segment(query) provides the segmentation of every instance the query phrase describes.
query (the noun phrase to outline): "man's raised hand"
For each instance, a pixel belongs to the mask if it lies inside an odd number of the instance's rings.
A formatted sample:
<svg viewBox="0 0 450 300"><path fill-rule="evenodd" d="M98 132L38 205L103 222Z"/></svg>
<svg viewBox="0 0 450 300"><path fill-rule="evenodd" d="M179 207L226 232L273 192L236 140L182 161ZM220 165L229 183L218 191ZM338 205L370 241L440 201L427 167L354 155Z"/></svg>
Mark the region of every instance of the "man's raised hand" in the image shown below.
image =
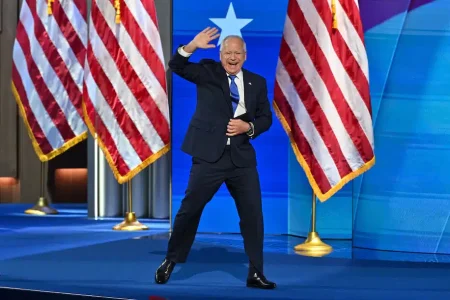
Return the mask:
<svg viewBox="0 0 450 300"><path fill-rule="evenodd" d="M197 48L204 49L213 48L217 47L213 44L210 44L210 42L218 38L220 35L217 28L212 28L208 27L195 36L193 40L185 47L185 51L193 53L191 52L195 51Z"/></svg>

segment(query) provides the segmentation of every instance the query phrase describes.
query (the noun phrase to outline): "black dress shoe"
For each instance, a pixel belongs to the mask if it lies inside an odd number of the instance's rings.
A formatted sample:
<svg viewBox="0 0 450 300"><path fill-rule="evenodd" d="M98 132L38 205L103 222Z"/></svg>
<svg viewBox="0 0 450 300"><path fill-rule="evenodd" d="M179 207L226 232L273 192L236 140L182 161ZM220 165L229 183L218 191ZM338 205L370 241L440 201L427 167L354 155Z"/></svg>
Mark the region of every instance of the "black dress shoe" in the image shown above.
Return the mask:
<svg viewBox="0 0 450 300"><path fill-rule="evenodd" d="M157 270L155 274L155 282L159 284L163 284L167 282L168 281L176 263L167 259L164 259L164 260L160 266Z"/></svg>
<svg viewBox="0 0 450 300"><path fill-rule="evenodd" d="M257 271L247 278L247 287L257 288L264 289L272 289L276 288L276 284L267 280L264 275L260 274Z"/></svg>

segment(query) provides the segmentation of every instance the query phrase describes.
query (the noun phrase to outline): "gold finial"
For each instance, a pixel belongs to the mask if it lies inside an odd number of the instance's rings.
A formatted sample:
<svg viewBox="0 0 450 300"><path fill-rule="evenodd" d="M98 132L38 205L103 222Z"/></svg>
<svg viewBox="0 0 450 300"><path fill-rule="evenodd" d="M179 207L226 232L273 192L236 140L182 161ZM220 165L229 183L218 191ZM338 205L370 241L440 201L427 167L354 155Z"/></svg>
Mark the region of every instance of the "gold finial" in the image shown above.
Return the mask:
<svg viewBox="0 0 450 300"><path fill-rule="evenodd" d="M331 4L332 18L332 28L335 29L337 28L337 24L336 7L336 3L335 1L337 0L331 0Z"/></svg>
<svg viewBox="0 0 450 300"><path fill-rule="evenodd" d="M52 15L53 14L52 7L52 3L55 1L53 0L47 0L47 11L48 15Z"/></svg>
<svg viewBox="0 0 450 300"><path fill-rule="evenodd" d="M114 6L116 10L115 20L116 24L119 24L121 21L120 3L120 0L115 0Z"/></svg>

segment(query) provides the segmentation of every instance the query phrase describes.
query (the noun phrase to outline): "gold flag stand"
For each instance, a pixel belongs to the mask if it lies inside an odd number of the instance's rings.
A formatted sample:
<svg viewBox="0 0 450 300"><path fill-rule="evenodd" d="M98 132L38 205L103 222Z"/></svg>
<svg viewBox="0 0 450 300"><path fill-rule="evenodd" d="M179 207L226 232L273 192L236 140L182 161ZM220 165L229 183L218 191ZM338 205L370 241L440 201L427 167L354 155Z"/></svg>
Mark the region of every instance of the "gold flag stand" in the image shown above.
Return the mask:
<svg viewBox="0 0 450 300"><path fill-rule="evenodd" d="M319 257L324 256L332 252L332 247L321 240L318 233L316 231L316 196L313 192L312 203L312 213L311 226L311 230L305 242L294 247L295 251L299 254L304 256Z"/></svg>
<svg viewBox="0 0 450 300"><path fill-rule="evenodd" d="M31 208L26 210L25 212L26 214L35 215L47 215L58 214L58 211L52 208L45 197L45 167L44 162L41 162L41 179L40 196L38 202Z"/></svg>
<svg viewBox="0 0 450 300"><path fill-rule="evenodd" d="M124 221L117 225L113 227L114 230L121 231L133 231L146 230L149 228L138 221L134 212L132 212L132 183L130 179L127 184L128 200L128 210L125 215Z"/></svg>

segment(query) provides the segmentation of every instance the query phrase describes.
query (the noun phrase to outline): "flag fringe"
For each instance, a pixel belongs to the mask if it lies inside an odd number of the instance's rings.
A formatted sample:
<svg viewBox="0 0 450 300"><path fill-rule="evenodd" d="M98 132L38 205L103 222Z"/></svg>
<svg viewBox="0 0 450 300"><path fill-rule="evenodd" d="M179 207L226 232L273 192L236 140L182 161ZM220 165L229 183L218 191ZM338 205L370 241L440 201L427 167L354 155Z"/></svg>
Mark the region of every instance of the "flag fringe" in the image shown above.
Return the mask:
<svg viewBox="0 0 450 300"><path fill-rule="evenodd" d="M129 181L141 171L157 160L169 151L171 144L169 143L157 152L152 155L136 167L124 175L121 175L114 162L111 155L101 139L96 136L96 131L94 126L89 118L86 105L83 100L82 105L85 122L91 134L97 141L114 175L114 176L120 185Z"/></svg>
<svg viewBox="0 0 450 300"><path fill-rule="evenodd" d="M13 81L11 83L11 89L19 109L20 114L27 130L29 136L31 140L34 150L41 162L46 162L63 153L87 138L87 130L81 134L64 143L61 147L50 152L46 154L43 153L35 137L26 117L26 113L19 95Z"/></svg>
<svg viewBox="0 0 450 300"><path fill-rule="evenodd" d="M358 169L347 175L343 178L331 189L325 193L322 192L314 178L310 169L304 157L298 148L292 136L291 128L281 112L278 107L275 101L273 101L273 106L276 114L288 136L294 153L299 163L303 169L310 184L314 192L317 197L321 202L325 202L327 200L340 190L346 184L350 181L357 177L371 168L375 163L375 155L373 158Z"/></svg>

